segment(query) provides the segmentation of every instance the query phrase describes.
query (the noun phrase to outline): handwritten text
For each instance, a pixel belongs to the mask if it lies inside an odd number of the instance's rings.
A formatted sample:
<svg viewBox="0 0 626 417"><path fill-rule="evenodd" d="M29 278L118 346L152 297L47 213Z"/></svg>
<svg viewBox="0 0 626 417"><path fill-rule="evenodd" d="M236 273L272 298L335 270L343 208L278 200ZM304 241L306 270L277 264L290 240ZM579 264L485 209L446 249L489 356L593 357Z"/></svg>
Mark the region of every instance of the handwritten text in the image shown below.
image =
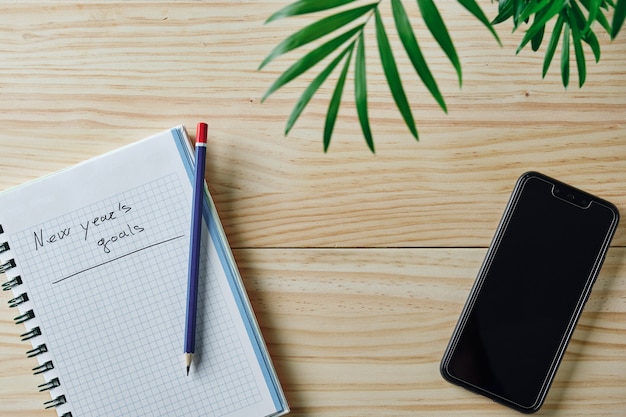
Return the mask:
<svg viewBox="0 0 626 417"><path fill-rule="evenodd" d="M90 217L83 222L79 222L82 233L83 240L87 241L90 236L97 231L100 226L112 223L123 215L132 211L134 207L118 201L117 207L113 210L108 211L96 216ZM61 229L53 232L47 231L41 228L33 233L36 252L45 246L58 243L64 240L68 240L73 235L71 226L59 228ZM123 238L132 236L145 230L143 227L137 225L131 226L127 223L127 229L106 238L101 238L97 240L97 245L103 247L105 254L110 252L109 244Z"/></svg>
<svg viewBox="0 0 626 417"><path fill-rule="evenodd" d="M129 237L142 232L145 230L142 226L135 225L131 227L128 223L125 229L118 233L112 236L106 238L102 238L98 240L97 244L102 247L105 253L110 253L111 250L109 245L118 241L119 240Z"/></svg>

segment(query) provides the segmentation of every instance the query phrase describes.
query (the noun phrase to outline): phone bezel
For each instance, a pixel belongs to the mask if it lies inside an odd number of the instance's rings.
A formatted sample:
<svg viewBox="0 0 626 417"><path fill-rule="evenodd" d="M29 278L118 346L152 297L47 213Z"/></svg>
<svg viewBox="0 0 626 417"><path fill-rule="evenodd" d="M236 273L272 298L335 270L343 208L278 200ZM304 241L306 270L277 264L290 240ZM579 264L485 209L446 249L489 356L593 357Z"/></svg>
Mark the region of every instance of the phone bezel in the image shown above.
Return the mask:
<svg viewBox="0 0 626 417"><path fill-rule="evenodd" d="M615 206L609 202L543 174L534 171L530 171L521 175L517 181L476 278L444 354L440 366L440 371L443 378L452 383L489 398L523 413L533 413L538 411L544 403L559 366L593 286L596 280L605 257L611 240L619 222L619 212ZM552 195L586 210L593 203L607 207L613 214L613 219L601 248L597 255L593 269L589 275L576 307L570 319L556 354L546 372L546 377L538 391L538 395L533 404L529 406L519 404L511 399L502 397L482 387L476 386L452 375L449 371L447 366L454 352L485 279L496 253L501 240L521 195L523 188L528 181L534 178L552 184Z"/></svg>

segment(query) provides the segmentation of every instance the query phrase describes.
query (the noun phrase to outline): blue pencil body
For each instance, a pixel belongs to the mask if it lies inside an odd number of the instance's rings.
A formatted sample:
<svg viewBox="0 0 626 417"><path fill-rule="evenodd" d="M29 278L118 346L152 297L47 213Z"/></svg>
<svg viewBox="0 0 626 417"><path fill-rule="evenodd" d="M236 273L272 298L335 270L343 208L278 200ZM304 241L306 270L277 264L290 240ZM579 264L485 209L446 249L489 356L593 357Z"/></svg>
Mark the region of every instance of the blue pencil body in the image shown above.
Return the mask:
<svg viewBox="0 0 626 417"><path fill-rule="evenodd" d="M186 312L185 337L185 353L194 353L195 349L196 318L198 294L199 267L201 240L202 210L204 194L204 179L206 148L206 136L203 142L198 141L195 148L196 168L195 172L192 208L192 217L190 235L190 243L188 275L187 307Z"/></svg>

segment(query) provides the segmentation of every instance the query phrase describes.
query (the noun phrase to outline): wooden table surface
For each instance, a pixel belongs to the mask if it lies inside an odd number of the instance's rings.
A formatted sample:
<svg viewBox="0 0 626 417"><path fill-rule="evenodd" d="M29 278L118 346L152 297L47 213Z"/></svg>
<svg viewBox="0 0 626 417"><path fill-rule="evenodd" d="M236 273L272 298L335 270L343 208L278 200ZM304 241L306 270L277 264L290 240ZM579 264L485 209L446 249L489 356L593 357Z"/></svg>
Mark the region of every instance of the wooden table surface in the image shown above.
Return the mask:
<svg viewBox="0 0 626 417"><path fill-rule="evenodd" d="M523 32L511 33L510 22L497 27L503 47L456 2L438 2L463 64L463 85L460 90L454 71L431 37L419 39L448 104L449 115L444 114L419 82L405 57L396 54L420 133L418 143L410 136L391 99L378 61L372 27L368 31L370 111L377 154L369 153L358 126L350 84L328 154L321 149L324 118L333 83L322 87L287 138L282 133L292 107L312 75L296 80L261 104L261 97L278 75L300 55L293 53L258 72L258 65L277 42L314 19L306 17L264 25L264 21L287 1L84 2L51 1L5 2L0 17L0 189L11 187L182 123L193 128L200 119L210 124L210 144L206 177L294 416L384 416L517 415L505 408L441 380L438 364L517 176L528 170L539 170L613 201L626 216L626 32L612 42L601 34L602 58L597 65L589 58L586 86L579 90L574 62L570 88L562 88L557 61L545 79L541 79L543 51L514 53ZM626 409L626 222L622 222L540 416L622 416ZM0 294L0 416L54 416L55 411L41 409L48 395L35 389L44 378L30 374L35 361L25 357L28 343L20 342L7 302L9 293ZM405 3L416 27L422 26L414 1ZM480 1L488 17L496 16L497 4ZM382 15L391 24L388 3Z"/></svg>

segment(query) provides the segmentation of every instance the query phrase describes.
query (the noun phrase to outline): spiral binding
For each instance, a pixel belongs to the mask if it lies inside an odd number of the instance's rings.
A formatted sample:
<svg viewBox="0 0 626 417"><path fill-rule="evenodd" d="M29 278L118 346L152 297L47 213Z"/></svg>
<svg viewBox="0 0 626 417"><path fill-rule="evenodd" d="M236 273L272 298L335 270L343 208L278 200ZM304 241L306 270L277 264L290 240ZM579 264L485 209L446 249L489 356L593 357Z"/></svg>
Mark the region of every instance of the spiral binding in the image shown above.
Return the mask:
<svg viewBox="0 0 626 417"><path fill-rule="evenodd" d="M60 382L58 378L53 378L53 379L45 383L38 386L40 392L46 391L60 386Z"/></svg>
<svg viewBox="0 0 626 417"><path fill-rule="evenodd" d="M15 267L16 267L16 265L13 259L10 260L4 264L0 264L0 273L3 273Z"/></svg>
<svg viewBox="0 0 626 417"><path fill-rule="evenodd" d="M21 276L17 275L6 282L2 284L2 290L5 291L13 290L23 284ZM54 408L67 403L67 399L63 394L45 402L44 405L45 409ZM48 391L61 386L60 380L56 377L38 386L40 391ZM21 324L35 318L35 312L31 309L14 318L15 324ZM30 300L25 292L9 300L8 303L10 307L17 307ZM37 326L20 335L23 341L29 340L42 335L41 329ZM46 362L32 369L35 375L45 373L55 368L51 360ZM44 343L26 352L28 357L35 357L49 351ZM17 267L14 259L10 259L4 263L0 263L0 274ZM8 242L0 242L0 254L9 251L10 247ZM66 412L60 417L72 417L72 412ZM5 232L0 224L0 235Z"/></svg>
<svg viewBox="0 0 626 417"><path fill-rule="evenodd" d="M29 310L25 313L21 315L14 318L15 324L20 324L25 322L35 317L34 314L33 309Z"/></svg>
<svg viewBox="0 0 626 417"><path fill-rule="evenodd" d="M47 352L47 346L44 344L42 344L37 347L26 352L28 358L29 357L33 357L43 353Z"/></svg>
<svg viewBox="0 0 626 417"><path fill-rule="evenodd" d="M4 291L8 291L15 287L20 285L23 283L21 279L21 276L18 275L12 279L2 284L2 288Z"/></svg>

